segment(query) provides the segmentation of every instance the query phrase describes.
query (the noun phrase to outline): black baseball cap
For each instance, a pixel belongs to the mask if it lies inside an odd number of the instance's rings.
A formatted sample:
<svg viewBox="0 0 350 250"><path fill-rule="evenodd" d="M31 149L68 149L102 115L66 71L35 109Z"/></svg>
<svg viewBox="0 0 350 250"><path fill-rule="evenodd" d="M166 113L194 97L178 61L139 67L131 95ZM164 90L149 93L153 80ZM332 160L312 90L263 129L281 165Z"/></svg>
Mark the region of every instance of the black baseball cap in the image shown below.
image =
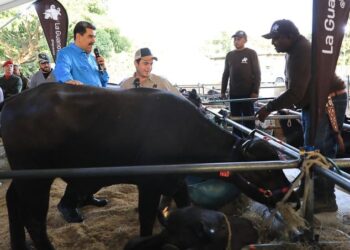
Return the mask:
<svg viewBox="0 0 350 250"><path fill-rule="evenodd" d="M241 30L237 31L233 36L232 34L232 38L239 37L239 38L243 38L247 39L247 35L244 31Z"/></svg>
<svg viewBox="0 0 350 250"><path fill-rule="evenodd" d="M154 60L158 60L157 57L153 56L149 48L142 48L138 50L135 53L135 61L142 58L142 57L151 56Z"/></svg>
<svg viewBox="0 0 350 250"><path fill-rule="evenodd" d="M299 31L298 29L292 21L284 19L280 20L278 20L273 23L271 27L270 32L262 36L267 39L271 39L279 36L280 35L287 35L291 34L295 35L299 35Z"/></svg>

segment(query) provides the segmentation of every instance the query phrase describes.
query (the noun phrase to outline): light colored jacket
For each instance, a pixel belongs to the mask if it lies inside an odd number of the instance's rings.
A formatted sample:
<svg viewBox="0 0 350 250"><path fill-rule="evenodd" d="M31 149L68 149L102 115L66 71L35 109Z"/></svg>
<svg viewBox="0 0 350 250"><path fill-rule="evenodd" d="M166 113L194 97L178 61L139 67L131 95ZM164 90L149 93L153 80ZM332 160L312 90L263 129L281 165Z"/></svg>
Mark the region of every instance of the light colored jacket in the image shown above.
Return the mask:
<svg viewBox="0 0 350 250"><path fill-rule="evenodd" d="M41 70L40 70L34 74L31 78L29 82L29 88L33 88L39 86L41 84L51 82L56 82L56 80L53 73L53 69L50 73L46 80Z"/></svg>

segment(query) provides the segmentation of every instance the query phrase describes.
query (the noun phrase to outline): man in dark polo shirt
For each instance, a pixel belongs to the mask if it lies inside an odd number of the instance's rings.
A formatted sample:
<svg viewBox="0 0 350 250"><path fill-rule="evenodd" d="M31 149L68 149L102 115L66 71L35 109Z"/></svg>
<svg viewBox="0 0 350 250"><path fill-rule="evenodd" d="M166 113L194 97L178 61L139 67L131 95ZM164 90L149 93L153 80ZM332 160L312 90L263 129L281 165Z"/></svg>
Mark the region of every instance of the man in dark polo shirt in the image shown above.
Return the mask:
<svg viewBox="0 0 350 250"><path fill-rule="evenodd" d="M229 79L229 96L231 99L252 98L257 98L259 94L260 83L261 79L261 73L257 54L254 50L245 47L247 40L247 34L243 31L237 31L232 37L234 41L235 50L231 51L226 55L225 66L222 78L221 96L225 100L228 81ZM231 102L230 104L231 116L254 116L254 106L252 101L245 101L241 102ZM242 124L251 129L255 129L255 120L251 121L243 121ZM233 132L236 132L234 128Z"/></svg>
<svg viewBox="0 0 350 250"><path fill-rule="evenodd" d="M22 89L22 82L21 78L13 74L13 64L12 60L8 60L3 64L4 74L0 79L0 87L2 88L4 96L5 99L13 95L20 93Z"/></svg>

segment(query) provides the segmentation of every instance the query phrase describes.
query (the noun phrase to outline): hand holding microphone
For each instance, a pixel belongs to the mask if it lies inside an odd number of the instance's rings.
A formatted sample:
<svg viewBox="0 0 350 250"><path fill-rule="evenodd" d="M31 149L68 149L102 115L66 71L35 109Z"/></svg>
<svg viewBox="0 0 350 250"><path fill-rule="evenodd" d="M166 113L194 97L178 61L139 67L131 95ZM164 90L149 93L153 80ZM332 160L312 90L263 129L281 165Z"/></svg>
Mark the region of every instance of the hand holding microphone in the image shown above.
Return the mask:
<svg viewBox="0 0 350 250"><path fill-rule="evenodd" d="M94 52L96 59L99 71L105 71L106 69L104 61L104 58L101 56L99 51L97 47L94 50Z"/></svg>

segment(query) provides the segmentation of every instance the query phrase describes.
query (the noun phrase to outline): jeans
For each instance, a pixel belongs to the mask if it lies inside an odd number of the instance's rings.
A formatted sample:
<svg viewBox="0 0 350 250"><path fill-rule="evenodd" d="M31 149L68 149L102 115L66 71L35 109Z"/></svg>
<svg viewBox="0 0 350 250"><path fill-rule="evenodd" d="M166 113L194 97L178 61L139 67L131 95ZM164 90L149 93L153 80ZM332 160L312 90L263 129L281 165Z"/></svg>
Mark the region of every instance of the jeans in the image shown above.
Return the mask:
<svg viewBox="0 0 350 250"><path fill-rule="evenodd" d="M333 130L327 113L325 111L320 118L318 125L314 144L315 148L320 150L321 154L327 157L332 158L336 157L338 145L336 136ZM316 210L321 207L321 211L326 208L331 208L332 211L337 209L335 202L335 196L334 183L323 176L319 175L314 175L314 190L315 206ZM347 104L347 96L344 92L344 94L339 95L332 98L334 104L337 120L339 131L341 131L345 117L346 108ZM310 120L310 113L308 109L303 109L302 114L302 120L304 131L304 137L305 145L310 146L309 142Z"/></svg>
<svg viewBox="0 0 350 250"><path fill-rule="evenodd" d="M334 158L336 157L338 146L336 135L334 133L327 113L323 112L322 116L319 120L314 144L315 148L320 150L321 154L327 157ZM336 113L337 120L339 131L341 131L344 123L346 109L347 103L347 97L346 93L339 95L332 98L334 105ZM310 120L310 109L302 109L302 122L304 133L304 138L305 146L309 146Z"/></svg>

